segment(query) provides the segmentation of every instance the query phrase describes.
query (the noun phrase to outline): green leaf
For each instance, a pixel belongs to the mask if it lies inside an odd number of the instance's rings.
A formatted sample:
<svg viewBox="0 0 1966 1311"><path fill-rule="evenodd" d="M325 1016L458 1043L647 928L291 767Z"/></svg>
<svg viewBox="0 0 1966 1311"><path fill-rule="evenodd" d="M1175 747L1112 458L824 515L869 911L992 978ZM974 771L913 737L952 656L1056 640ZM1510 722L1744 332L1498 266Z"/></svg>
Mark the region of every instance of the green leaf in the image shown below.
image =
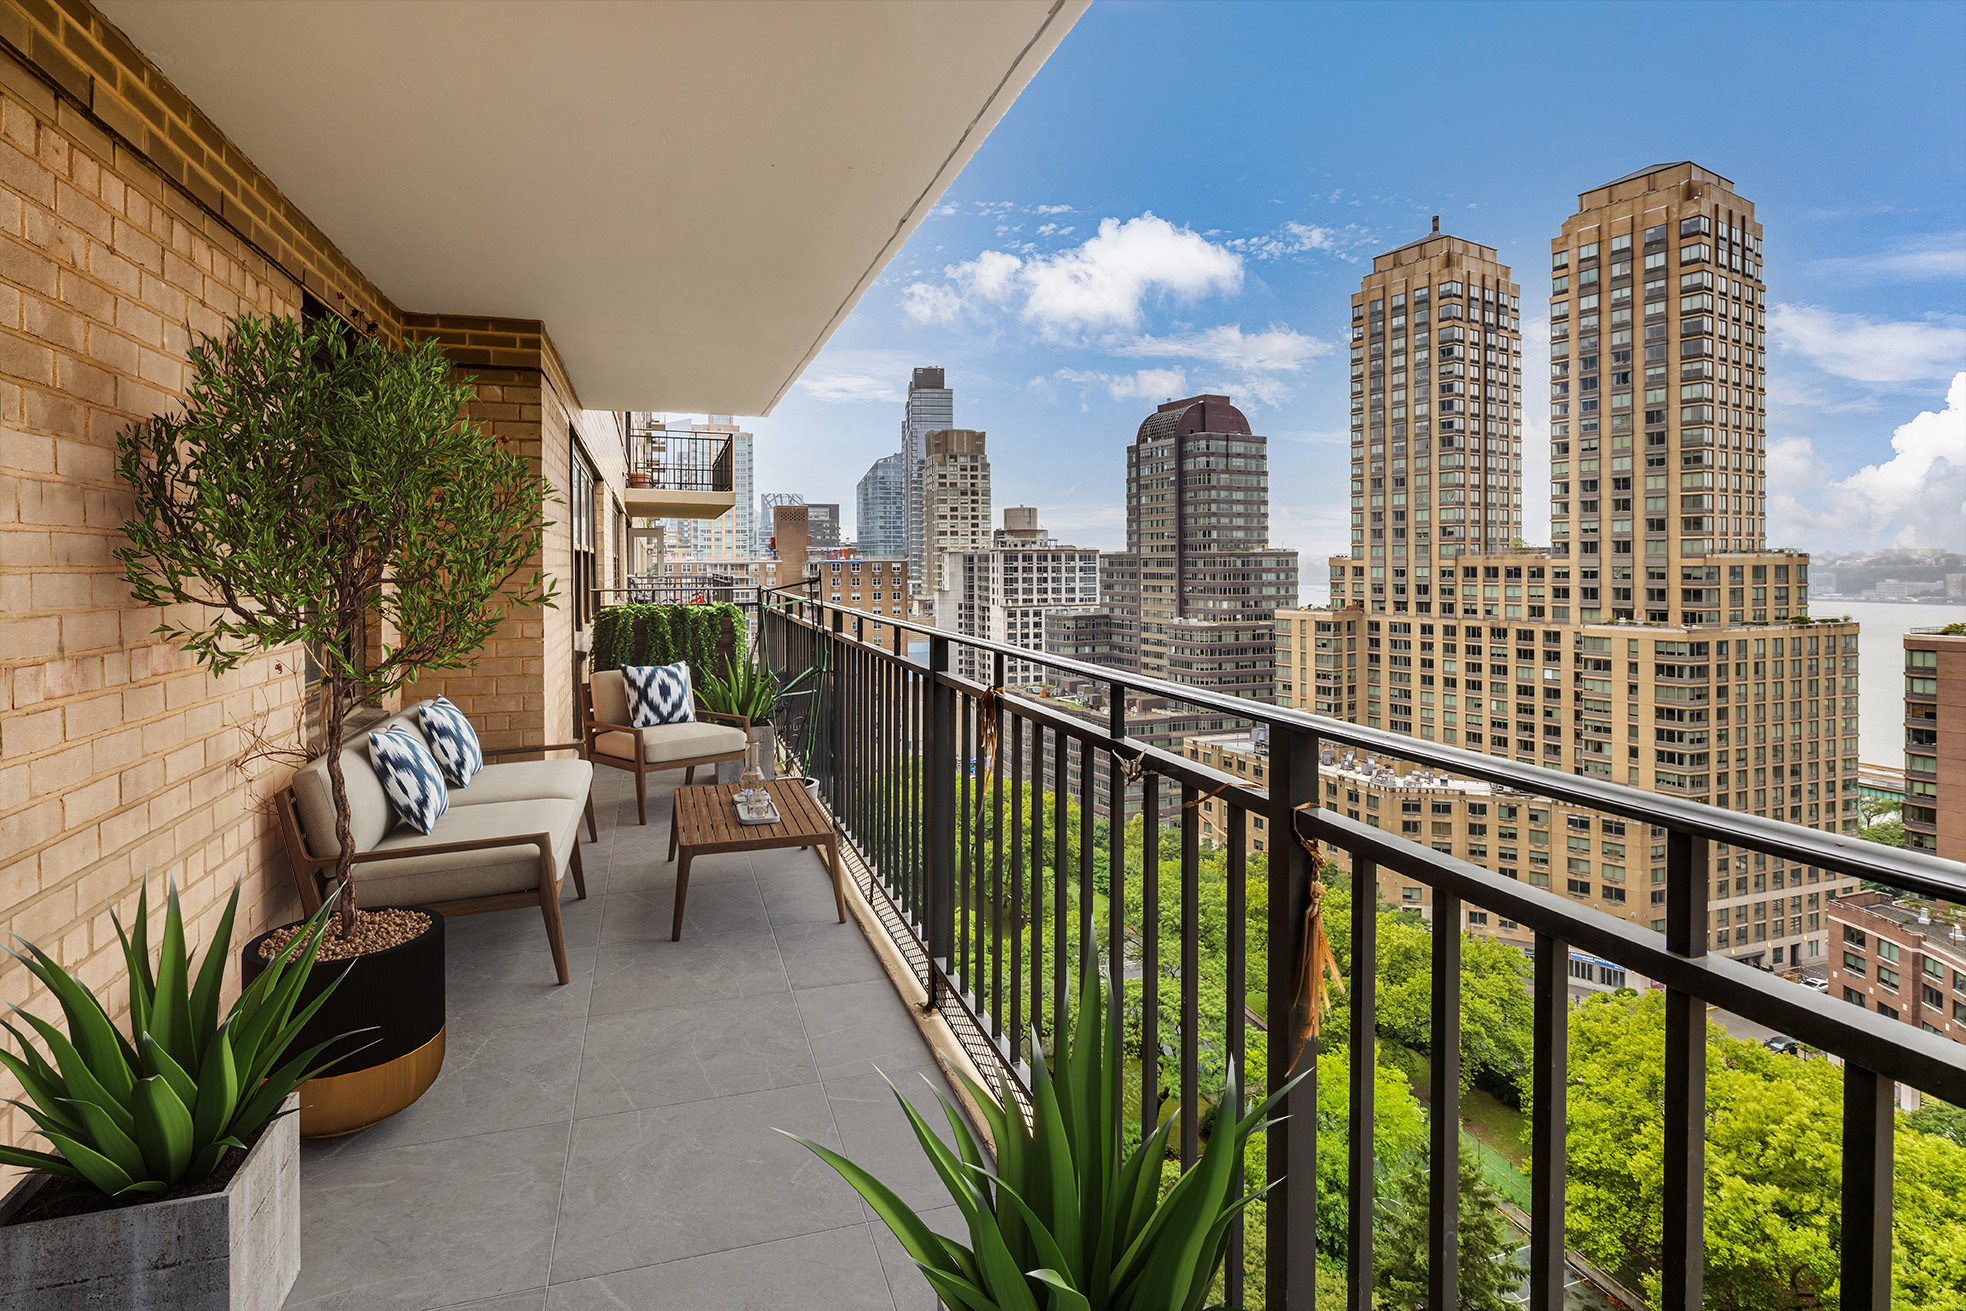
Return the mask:
<svg viewBox="0 0 1966 1311"><path fill-rule="evenodd" d="M10 1165L32 1170L37 1170L86 1183L94 1184L90 1177L59 1156L33 1150L0 1145L0 1164Z"/></svg>
<svg viewBox="0 0 1966 1311"><path fill-rule="evenodd" d="M208 1144L218 1138L229 1124L241 1090L231 1046L228 1021L207 1045L206 1058L200 1071L193 1110L194 1141Z"/></svg>
<svg viewBox="0 0 1966 1311"><path fill-rule="evenodd" d="M131 1188L137 1181L110 1160L83 1144L64 1135L50 1137L64 1160L88 1182L107 1195L116 1196Z"/></svg>
<svg viewBox="0 0 1966 1311"><path fill-rule="evenodd" d="M113 1118L101 1108L89 1102L72 1102L71 1105L84 1124L85 1134L70 1135L78 1141L85 1141L134 1179L145 1178L148 1172L145 1157L134 1138L119 1127Z"/></svg>
<svg viewBox="0 0 1966 1311"><path fill-rule="evenodd" d="M181 1179L189 1164L193 1149L193 1121L190 1113L165 1078L154 1076L139 1080L134 1105L137 1131L135 1137L152 1174L169 1184Z"/></svg>
<svg viewBox="0 0 1966 1311"><path fill-rule="evenodd" d="M59 1030L39 1018L15 1008L16 1013L34 1027L56 1059L69 1100L89 1101L107 1111L126 1133L133 1132L134 1122L124 1102L112 1094L96 1077L90 1064ZM113 1069L125 1069L116 1061Z"/></svg>
<svg viewBox="0 0 1966 1311"><path fill-rule="evenodd" d="M843 1156L811 1140L779 1130L774 1130L805 1146L839 1173L864 1199L917 1263L936 1271L953 1276L960 1274L937 1240L937 1236L907 1204L871 1174Z"/></svg>
<svg viewBox="0 0 1966 1311"><path fill-rule="evenodd" d="M188 1106L195 1102L197 1095L197 1085L192 1078L151 1035L145 1033L139 1039L140 1052L146 1074L165 1078L181 1101Z"/></svg>
<svg viewBox="0 0 1966 1311"><path fill-rule="evenodd" d="M1043 1181L1048 1189L1048 1213L1060 1244L1068 1253L1081 1251L1080 1215L1077 1179L1064 1117L1039 1038L1033 1032L1033 1163L1043 1171Z"/></svg>
<svg viewBox="0 0 1966 1311"><path fill-rule="evenodd" d="M1070 1286L1059 1272L1048 1268L1031 1271L1032 1277L1045 1284L1052 1291L1048 1311L1092 1311L1092 1305L1086 1296Z"/></svg>
<svg viewBox="0 0 1966 1311"><path fill-rule="evenodd" d="M188 1008L194 1045L192 1059L200 1065L205 1061L208 1044L219 1027L219 1004L225 973L229 962L231 938L241 889L241 880L237 878L218 925L205 949L196 982L191 991ZM146 1031L133 1023L133 1033Z"/></svg>
<svg viewBox="0 0 1966 1311"><path fill-rule="evenodd" d="M157 968L157 990L148 1033L180 1067L197 1064L193 1051L188 993L189 986L187 951L180 903L173 880L167 888L167 909Z"/></svg>
<svg viewBox="0 0 1966 1311"><path fill-rule="evenodd" d="M87 1064L95 1079L120 1101L127 1101L134 1081L135 1051L116 1030L96 998L60 966L34 945L25 943L33 961L10 951L52 990L61 1006L76 1049L85 1054ZM38 1022L17 1007L11 1007L43 1032Z"/></svg>

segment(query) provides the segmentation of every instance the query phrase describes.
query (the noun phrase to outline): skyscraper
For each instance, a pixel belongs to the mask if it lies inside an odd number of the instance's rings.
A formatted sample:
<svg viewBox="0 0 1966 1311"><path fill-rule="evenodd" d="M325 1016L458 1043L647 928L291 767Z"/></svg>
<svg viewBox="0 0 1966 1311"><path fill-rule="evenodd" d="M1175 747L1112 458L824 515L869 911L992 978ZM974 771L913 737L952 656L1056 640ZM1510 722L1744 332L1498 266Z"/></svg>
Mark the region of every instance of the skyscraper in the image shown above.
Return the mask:
<svg viewBox="0 0 1966 1311"><path fill-rule="evenodd" d="M1058 543L1039 527L1034 507L1011 507L1004 512L1004 526L993 533L987 545L945 552L941 584L935 598L938 628L1038 651L1045 650L1046 620L1052 613L1094 606L1099 595L1099 552ZM1004 670L1005 685L1022 686L1045 681L1044 667L1028 661L1007 660ZM994 677L992 658L964 645L957 650L960 674L977 678Z"/></svg>
<svg viewBox="0 0 1966 1311"><path fill-rule="evenodd" d="M856 544L861 555L869 557L906 557L908 549L908 477L906 452L902 451L877 460L858 483L856 494Z"/></svg>
<svg viewBox="0 0 1966 1311"><path fill-rule="evenodd" d="M1163 404L1143 421L1127 454L1127 557L1138 558L1137 586L1141 673L1268 700L1273 692L1274 612L1297 603L1298 553L1268 546L1267 438L1253 434L1245 417L1224 395L1202 395ZM1111 603L1130 610L1134 588L1116 568ZM1218 675L1225 666L1239 666L1250 676L1225 685Z"/></svg>
<svg viewBox="0 0 1966 1311"><path fill-rule="evenodd" d="M1498 300L1490 326L1487 296L1448 299L1435 280L1432 324L1365 303L1353 337L1354 415L1355 455L1364 429L1369 463L1354 465L1354 554L1331 559L1332 618L1318 620L1314 699L1319 710L1373 726L1837 832L1857 828L1857 625L1808 621L1808 556L1765 547L1765 386L1759 225L1729 180L1689 162L1647 168L1586 192L1551 247L1551 547L1487 547L1436 536L1432 557L1420 554L1419 490L1432 479L1436 513L1445 513L1449 474L1466 470L1471 527L1478 467L1485 526L1504 476L1494 444L1503 374L1519 368ZM1820 871L1714 846L1710 941L1717 950L1777 969L1822 962L1826 951ZM1646 858L1651 926L1664 925L1664 842L1638 833L1598 842L1588 819L1573 825L1561 880L1528 848L1498 848L1496 869L1622 911L1639 893L1634 863ZM1438 409L1428 430L1414 414L1404 441L1392 430L1400 369L1388 367L1385 448L1378 442L1379 362L1411 359L1415 387L1422 368L1464 363L1469 386L1467 448L1449 447ZM1394 510L1413 496L1404 561ZM1474 432L1473 371L1481 367L1483 432ZM1439 316L1447 303L1466 304L1459 322Z"/></svg>
<svg viewBox="0 0 1966 1311"><path fill-rule="evenodd" d="M1519 288L1494 249L1439 232L1436 217L1433 234L1376 257L1352 303L1352 554L1390 565L1401 580L1420 561L1505 548L1520 537L1522 519ZM1407 469L1409 456L1437 452L1433 481ZM1408 356L1408 325L1417 344Z"/></svg>
<svg viewBox="0 0 1966 1311"><path fill-rule="evenodd" d="M924 559L925 544L931 530L924 491L925 463L928 457L927 436L932 431L954 429L953 391L945 385L945 373L941 367L917 367L912 374L902 425L901 450L906 477L905 529L910 583L916 596L933 596L933 590Z"/></svg>
<svg viewBox="0 0 1966 1311"><path fill-rule="evenodd" d="M964 429L939 429L924 435L925 457L920 467L923 550L931 576L915 593L932 599L944 583L944 552L974 549L990 540L992 505L991 474L984 432Z"/></svg>

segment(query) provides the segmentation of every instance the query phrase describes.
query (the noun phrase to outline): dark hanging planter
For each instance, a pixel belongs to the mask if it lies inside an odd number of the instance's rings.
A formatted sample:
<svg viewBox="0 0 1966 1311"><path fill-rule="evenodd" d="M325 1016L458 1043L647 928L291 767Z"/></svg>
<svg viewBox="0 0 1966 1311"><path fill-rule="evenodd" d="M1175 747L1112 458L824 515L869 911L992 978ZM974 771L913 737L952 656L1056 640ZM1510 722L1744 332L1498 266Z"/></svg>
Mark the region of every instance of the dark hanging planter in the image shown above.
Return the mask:
<svg viewBox="0 0 1966 1311"><path fill-rule="evenodd" d="M348 976L292 1044L296 1053L336 1035L345 1034L322 1054L322 1062L345 1056L329 1073L300 1086L299 1129L303 1137L333 1137L371 1127L414 1103L428 1088L442 1068L445 1042L444 917L426 908L417 907L432 923L417 939L349 960L317 963L296 1007L306 1006L346 970ZM242 951L242 978L248 984L268 966L258 948L277 928L250 941Z"/></svg>

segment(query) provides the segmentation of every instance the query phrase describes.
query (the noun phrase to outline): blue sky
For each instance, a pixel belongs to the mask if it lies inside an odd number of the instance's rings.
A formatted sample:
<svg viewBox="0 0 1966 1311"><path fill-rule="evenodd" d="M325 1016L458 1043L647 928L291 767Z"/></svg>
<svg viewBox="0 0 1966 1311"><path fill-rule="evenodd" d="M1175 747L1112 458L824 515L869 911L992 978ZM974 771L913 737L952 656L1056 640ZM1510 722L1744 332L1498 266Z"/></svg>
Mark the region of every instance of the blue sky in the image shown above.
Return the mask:
<svg viewBox="0 0 1966 1311"><path fill-rule="evenodd" d="M957 423L989 431L997 505L1037 504L1043 524L1077 545L1121 546L1123 446L1163 398L1226 389L1271 442L1272 541L1304 551L1307 597L1320 592L1320 556L1347 548L1348 299L1372 254L1414 239L1438 213L1445 231L1498 247L1524 289L1526 456L1546 454L1546 352L1537 344L1548 296L1547 244L1581 191L1650 163L1691 158L1733 179L1767 229L1772 539L1819 552L1893 543L1966 547L1966 4L1206 5L1099 1L1075 28L775 414L758 420L757 488L850 504L865 466L896 447L901 397L914 364L943 365L956 392ZM1547 540L1541 459L1525 460L1527 535Z"/></svg>

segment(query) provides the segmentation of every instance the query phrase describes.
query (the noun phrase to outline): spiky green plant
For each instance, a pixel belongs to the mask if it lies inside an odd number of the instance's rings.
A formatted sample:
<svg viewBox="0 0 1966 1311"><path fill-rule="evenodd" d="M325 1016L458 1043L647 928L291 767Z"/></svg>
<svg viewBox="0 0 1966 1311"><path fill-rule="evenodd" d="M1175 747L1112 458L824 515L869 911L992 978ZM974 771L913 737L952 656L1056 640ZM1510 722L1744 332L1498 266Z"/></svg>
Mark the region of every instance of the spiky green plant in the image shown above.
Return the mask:
<svg viewBox="0 0 1966 1311"><path fill-rule="evenodd" d="M327 1041L275 1065L341 980L295 1012L334 910L331 896L220 1020L219 1002L239 893L237 883L194 979L177 893L170 886L159 956L152 967L146 886L129 933L115 920L126 964L130 1005L130 1038L119 1032L96 997L42 950L20 939L28 954L6 949L51 990L64 1012L67 1031L11 1005L10 1010L38 1034L53 1060L43 1056L20 1028L0 1020L23 1050L19 1057L0 1049L0 1063L18 1079L29 1101L13 1101L57 1149L56 1154L0 1145L0 1161L87 1183L111 1197L164 1193L177 1183L207 1178L226 1154L279 1117L288 1094L321 1071L313 1065Z"/></svg>
<svg viewBox="0 0 1966 1311"><path fill-rule="evenodd" d="M896 1096L928 1158L969 1225L969 1245L936 1235L897 1194L843 1155L802 1137L801 1142L840 1173L886 1223L947 1305L967 1311L1200 1311L1225 1257L1233 1219L1268 1188L1237 1197L1240 1164L1250 1136L1268 1126L1267 1113L1297 1080L1275 1091L1239 1118L1220 1117L1198 1162L1161 1198L1161 1165L1179 1114L1121 1158L1122 1021L1117 990L1108 990L1102 1007L1095 951L1082 956L1079 1006L1071 1042L1055 1078L1033 1033L1033 1114L1028 1125L1020 1106L963 1078L990 1127L998 1155L992 1170L960 1112L937 1092L957 1147L946 1146L897 1089ZM1241 1108L1245 1102L1232 1058L1220 1106Z"/></svg>

